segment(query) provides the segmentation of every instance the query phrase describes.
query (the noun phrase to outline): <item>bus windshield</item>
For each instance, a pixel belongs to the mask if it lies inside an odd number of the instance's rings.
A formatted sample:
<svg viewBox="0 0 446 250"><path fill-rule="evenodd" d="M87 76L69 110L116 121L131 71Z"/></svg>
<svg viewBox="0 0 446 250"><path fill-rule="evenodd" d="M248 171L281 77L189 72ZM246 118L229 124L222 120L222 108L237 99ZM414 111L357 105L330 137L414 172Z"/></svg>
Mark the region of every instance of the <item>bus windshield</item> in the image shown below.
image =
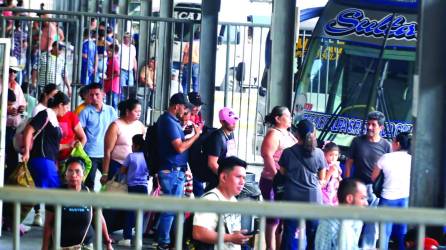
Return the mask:
<svg viewBox="0 0 446 250"><path fill-rule="evenodd" d="M364 133L363 119L370 110L379 110L384 113L388 122L383 133L384 137L391 138L398 132L412 130L411 115L413 75L415 68L415 49L397 49L393 47L382 48L375 46L368 46L354 41L342 40L313 35L297 86L294 107L294 124L304 118L312 120L323 136L319 139L333 141L339 145L348 146L354 136Z"/></svg>

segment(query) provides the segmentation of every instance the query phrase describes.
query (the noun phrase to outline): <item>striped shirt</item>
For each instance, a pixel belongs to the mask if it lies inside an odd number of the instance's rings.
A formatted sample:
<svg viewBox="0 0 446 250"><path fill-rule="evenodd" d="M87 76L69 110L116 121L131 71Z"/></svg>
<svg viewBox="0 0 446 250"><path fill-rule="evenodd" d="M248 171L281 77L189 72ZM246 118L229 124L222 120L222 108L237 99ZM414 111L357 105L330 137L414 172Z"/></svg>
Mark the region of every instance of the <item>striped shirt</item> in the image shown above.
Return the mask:
<svg viewBox="0 0 446 250"><path fill-rule="evenodd" d="M65 58L61 55L57 56L50 54L48 59L48 52L43 52L40 56L39 64L33 65L33 69L38 70L39 74L38 79L38 84L41 85L52 84L56 84L59 88L63 83L63 78L66 73L65 62Z"/></svg>

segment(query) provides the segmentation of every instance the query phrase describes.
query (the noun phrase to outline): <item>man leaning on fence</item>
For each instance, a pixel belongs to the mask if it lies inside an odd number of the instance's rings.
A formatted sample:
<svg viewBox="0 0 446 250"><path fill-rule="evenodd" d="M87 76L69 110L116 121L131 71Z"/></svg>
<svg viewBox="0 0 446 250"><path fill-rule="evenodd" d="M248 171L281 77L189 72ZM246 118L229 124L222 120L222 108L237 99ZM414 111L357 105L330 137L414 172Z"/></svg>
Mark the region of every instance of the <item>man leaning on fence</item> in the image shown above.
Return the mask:
<svg viewBox="0 0 446 250"><path fill-rule="evenodd" d="M321 221L316 232L315 243L315 250L328 250L347 249L352 250L359 249L358 244L361 231L363 225L362 221L356 220L343 220L334 219L330 220L325 220ZM344 179L340 184L337 194L339 202L344 205L364 207L368 205L367 200L367 193L366 186L361 181L353 179Z"/></svg>
<svg viewBox="0 0 446 250"><path fill-rule="evenodd" d="M188 150L191 146L198 138L202 130L197 126L194 127L195 135L186 140L182 127L178 118L184 113L185 107L188 103L186 96L181 93L177 93L170 98L168 110L157 120L157 136L159 143L158 147L159 159L159 168L158 177L162 193L165 195L181 197L183 193L184 182L185 178L185 171L187 170ZM174 214L170 212L165 212L160 214L158 230L158 249L169 249L170 242L170 231L174 218Z"/></svg>
<svg viewBox="0 0 446 250"><path fill-rule="evenodd" d="M235 196L239 195L245 185L246 171L247 163L236 157L232 156L230 157L219 160L218 177L219 177L218 186L203 195L203 199L215 201L223 201L236 202L237 200ZM201 244L209 246L217 244L218 238L217 230L218 226L218 214L214 213L195 213L193 221L193 230L192 235L197 245ZM223 232L224 249L232 250L241 249L241 245L247 242L252 236L244 235L241 231L241 216L238 214L223 214L225 232ZM215 249L213 248L205 248L208 249Z"/></svg>

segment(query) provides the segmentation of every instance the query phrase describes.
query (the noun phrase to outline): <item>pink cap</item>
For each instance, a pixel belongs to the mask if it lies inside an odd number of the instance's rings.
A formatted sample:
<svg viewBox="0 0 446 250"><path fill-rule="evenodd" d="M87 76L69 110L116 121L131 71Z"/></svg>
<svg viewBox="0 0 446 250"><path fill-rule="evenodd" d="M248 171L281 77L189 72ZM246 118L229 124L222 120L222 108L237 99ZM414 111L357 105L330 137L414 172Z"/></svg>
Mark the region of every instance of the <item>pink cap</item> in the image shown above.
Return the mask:
<svg viewBox="0 0 446 250"><path fill-rule="evenodd" d="M219 120L221 121L225 121L229 124L231 125L235 125L235 124L239 118L233 111L231 108L225 107L219 111Z"/></svg>

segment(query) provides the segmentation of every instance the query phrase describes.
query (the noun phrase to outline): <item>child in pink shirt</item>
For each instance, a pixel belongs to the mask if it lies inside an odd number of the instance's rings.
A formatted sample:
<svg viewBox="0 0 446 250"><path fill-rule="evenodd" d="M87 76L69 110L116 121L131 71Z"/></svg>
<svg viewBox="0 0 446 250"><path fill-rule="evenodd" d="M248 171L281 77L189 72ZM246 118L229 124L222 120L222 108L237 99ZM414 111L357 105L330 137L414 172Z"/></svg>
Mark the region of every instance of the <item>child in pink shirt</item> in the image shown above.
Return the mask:
<svg viewBox="0 0 446 250"><path fill-rule="evenodd" d="M106 77L104 80L104 91L106 94L106 103L112 106L116 109L119 101L120 85L119 86L120 80L119 81L120 73L119 49L119 46L115 44L116 45L110 45L107 49L107 54L108 58L107 63Z"/></svg>
<svg viewBox="0 0 446 250"><path fill-rule="evenodd" d="M332 142L328 142L323 148L328 167L325 178L322 184L322 194L323 204L333 206L338 205L337 192L339 186L339 182L343 179L341 177L342 171L339 165L338 156L339 158L339 148L336 144Z"/></svg>

